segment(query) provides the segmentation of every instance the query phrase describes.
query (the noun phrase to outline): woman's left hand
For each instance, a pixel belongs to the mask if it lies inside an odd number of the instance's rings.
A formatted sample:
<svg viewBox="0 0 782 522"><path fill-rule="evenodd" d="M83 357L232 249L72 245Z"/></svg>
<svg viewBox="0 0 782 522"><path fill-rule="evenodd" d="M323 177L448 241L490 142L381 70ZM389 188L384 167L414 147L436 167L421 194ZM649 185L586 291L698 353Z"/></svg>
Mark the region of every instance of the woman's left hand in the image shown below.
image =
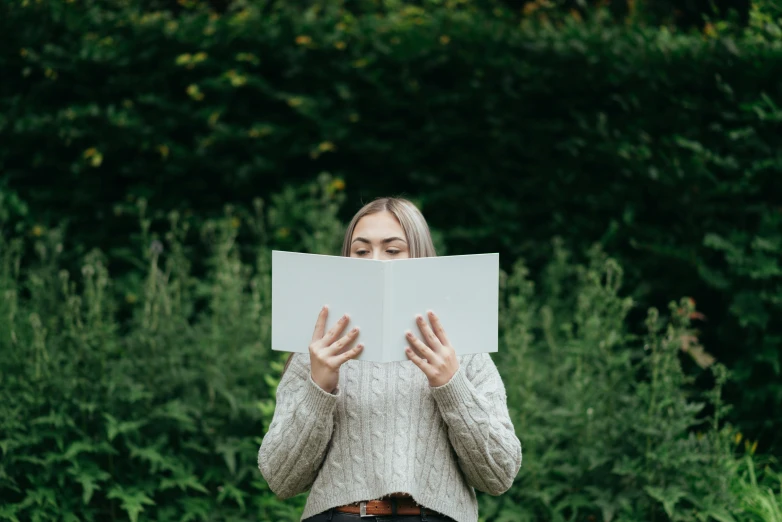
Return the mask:
<svg viewBox="0 0 782 522"><path fill-rule="evenodd" d="M412 332L406 331L406 340L411 344L405 350L408 358L424 372L428 379L430 387L437 387L448 383L459 368L459 363L455 352L448 340L439 318L430 310L428 314L431 323L431 327L421 315L416 316L416 320L423 337L424 341L419 340Z"/></svg>

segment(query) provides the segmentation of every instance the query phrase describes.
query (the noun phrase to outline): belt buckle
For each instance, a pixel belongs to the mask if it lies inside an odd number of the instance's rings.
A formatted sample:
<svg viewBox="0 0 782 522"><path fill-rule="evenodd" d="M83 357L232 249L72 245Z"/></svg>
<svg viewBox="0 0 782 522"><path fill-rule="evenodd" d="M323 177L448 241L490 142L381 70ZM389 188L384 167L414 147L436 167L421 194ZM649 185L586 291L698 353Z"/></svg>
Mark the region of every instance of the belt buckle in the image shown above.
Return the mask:
<svg viewBox="0 0 782 522"><path fill-rule="evenodd" d="M360 501L360 518L367 517L371 517L374 515L367 515L367 501Z"/></svg>

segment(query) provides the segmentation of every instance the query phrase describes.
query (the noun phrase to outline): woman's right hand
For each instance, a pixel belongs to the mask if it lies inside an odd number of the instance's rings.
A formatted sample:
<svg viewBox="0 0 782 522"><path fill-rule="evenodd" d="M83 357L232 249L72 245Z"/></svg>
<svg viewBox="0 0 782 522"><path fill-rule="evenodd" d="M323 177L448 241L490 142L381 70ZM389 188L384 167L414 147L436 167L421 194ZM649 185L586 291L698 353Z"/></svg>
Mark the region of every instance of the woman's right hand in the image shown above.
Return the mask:
<svg viewBox="0 0 782 522"><path fill-rule="evenodd" d="M337 339L349 322L348 314L343 315L328 332L324 332L329 310L325 305L319 314L315 327L311 343L309 347L312 380L326 392L331 393L336 389L338 383L340 366L348 360L357 357L363 348L363 344L359 344L352 349L342 352L343 348L347 346L357 338L360 330L356 327L347 334Z"/></svg>

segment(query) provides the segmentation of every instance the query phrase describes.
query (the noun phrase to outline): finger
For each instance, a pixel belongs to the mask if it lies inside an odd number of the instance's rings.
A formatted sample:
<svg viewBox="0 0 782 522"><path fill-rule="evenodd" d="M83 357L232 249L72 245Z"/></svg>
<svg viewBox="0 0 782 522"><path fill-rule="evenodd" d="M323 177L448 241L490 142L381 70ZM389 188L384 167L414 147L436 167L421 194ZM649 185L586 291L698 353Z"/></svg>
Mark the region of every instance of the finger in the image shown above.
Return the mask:
<svg viewBox="0 0 782 522"><path fill-rule="evenodd" d="M339 352L346 346L353 342L357 337L359 333L360 329L358 327L354 327L349 333L330 345L327 350L327 355L335 355Z"/></svg>
<svg viewBox="0 0 782 522"><path fill-rule="evenodd" d="M328 307L324 305L318 316L315 326L312 338L312 342L319 340L323 337L326 323L328 315Z"/></svg>
<svg viewBox="0 0 782 522"><path fill-rule="evenodd" d="M444 346L451 346L441 322L439 317L431 310L428 313L429 319L433 330L440 342Z"/></svg>
<svg viewBox="0 0 782 522"><path fill-rule="evenodd" d="M410 345L416 353L420 355L424 358L430 363L434 362L437 356L433 350L423 342L417 338L411 332L407 331L407 340Z"/></svg>
<svg viewBox="0 0 782 522"><path fill-rule="evenodd" d="M434 333L430 326L426 321L421 315L416 315L416 321L418 326L426 343L433 351L437 351L442 348L440 341Z"/></svg>
<svg viewBox="0 0 782 522"><path fill-rule="evenodd" d="M428 372L429 368L428 362L419 356L408 346L405 350L405 352L409 359L421 369L425 374Z"/></svg>
<svg viewBox="0 0 782 522"><path fill-rule="evenodd" d="M340 365L344 364L347 360L354 359L359 356L363 348L363 344L358 344L357 346L351 349L340 355L339 364Z"/></svg>
<svg viewBox="0 0 782 522"><path fill-rule="evenodd" d="M332 344L341 334L343 332L349 321L349 317L348 314L344 314L326 333L323 338L323 345L328 346Z"/></svg>

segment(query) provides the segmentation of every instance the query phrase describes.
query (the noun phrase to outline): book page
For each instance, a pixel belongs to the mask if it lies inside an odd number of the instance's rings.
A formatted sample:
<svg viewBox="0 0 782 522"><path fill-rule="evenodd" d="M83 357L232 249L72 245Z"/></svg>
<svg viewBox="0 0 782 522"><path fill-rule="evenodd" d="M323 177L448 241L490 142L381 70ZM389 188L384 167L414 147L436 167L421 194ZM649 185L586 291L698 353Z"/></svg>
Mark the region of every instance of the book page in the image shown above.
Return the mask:
<svg viewBox="0 0 782 522"><path fill-rule="evenodd" d="M390 282L392 286L388 303L383 362L409 360L404 350L408 343L404 332L409 329L421 340L422 335L415 321L415 314L421 314L429 322L425 312L430 309L437 314L457 355L498 351L499 254L480 254L478 255L449 256L388 261L391 265Z"/></svg>
<svg viewBox="0 0 782 522"><path fill-rule="evenodd" d="M382 360L382 339L383 261L332 256L272 251L272 350L308 353L317 317L323 305L330 306L326 331L345 313L350 314L351 319L343 334L358 325L361 329L358 339L350 347L362 342L364 349L358 360L378 361Z"/></svg>

